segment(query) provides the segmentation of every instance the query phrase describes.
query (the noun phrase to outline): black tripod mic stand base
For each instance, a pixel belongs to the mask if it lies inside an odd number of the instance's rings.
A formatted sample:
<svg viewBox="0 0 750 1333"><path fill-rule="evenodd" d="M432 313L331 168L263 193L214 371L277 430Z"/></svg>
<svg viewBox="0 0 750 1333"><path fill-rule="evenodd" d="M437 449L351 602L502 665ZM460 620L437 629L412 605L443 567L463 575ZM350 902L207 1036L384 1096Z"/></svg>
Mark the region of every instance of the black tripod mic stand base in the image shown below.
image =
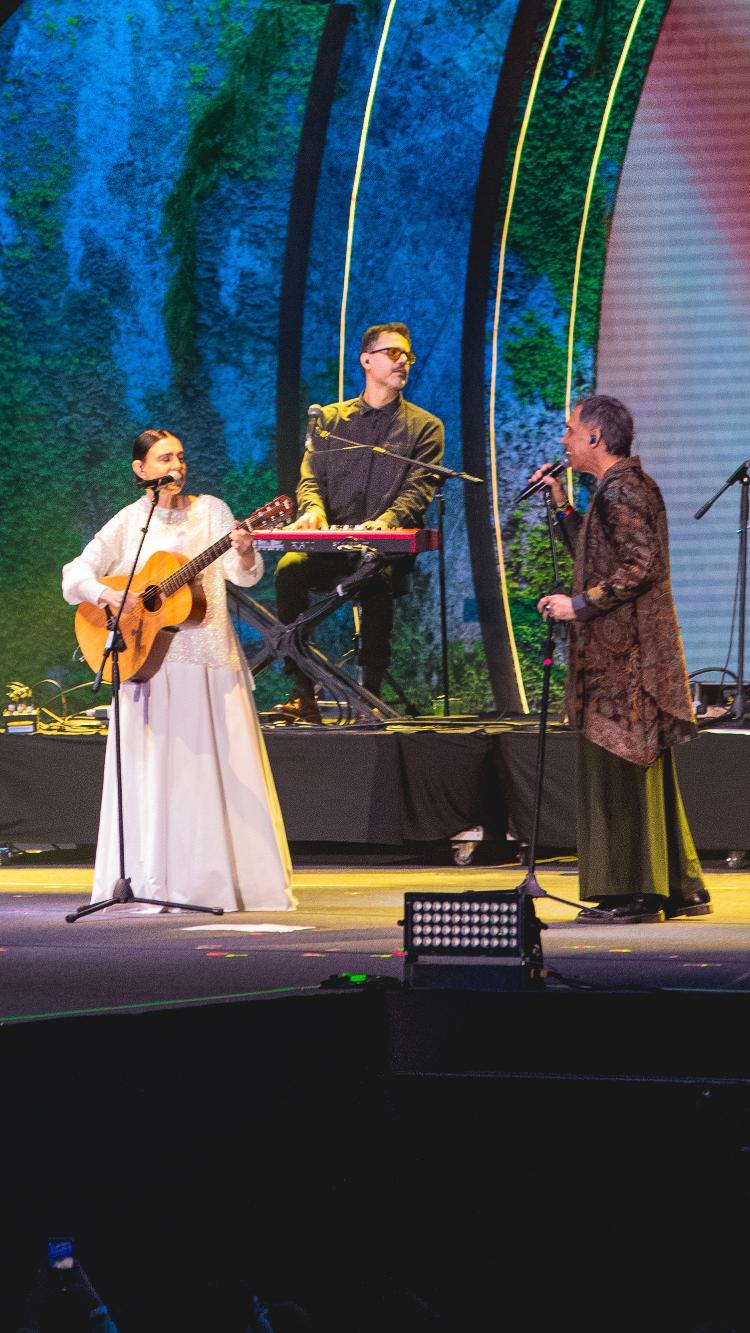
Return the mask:
<svg viewBox="0 0 750 1333"><path fill-rule="evenodd" d="M224 908L182 903L178 903L134 896L129 878L120 878L115 883L111 897L103 901L84 905L65 917L66 923L74 923L79 919L108 907L128 903L138 903L161 907L163 909L171 909L194 911L218 915L224 915Z"/></svg>
<svg viewBox="0 0 750 1333"><path fill-rule="evenodd" d="M560 897L551 894L541 887L534 873L530 870L525 877L521 884L516 887L516 891L524 894L530 898L545 898L562 903L580 910L584 909L588 913L608 918L611 913L606 909L591 907L587 905Z"/></svg>

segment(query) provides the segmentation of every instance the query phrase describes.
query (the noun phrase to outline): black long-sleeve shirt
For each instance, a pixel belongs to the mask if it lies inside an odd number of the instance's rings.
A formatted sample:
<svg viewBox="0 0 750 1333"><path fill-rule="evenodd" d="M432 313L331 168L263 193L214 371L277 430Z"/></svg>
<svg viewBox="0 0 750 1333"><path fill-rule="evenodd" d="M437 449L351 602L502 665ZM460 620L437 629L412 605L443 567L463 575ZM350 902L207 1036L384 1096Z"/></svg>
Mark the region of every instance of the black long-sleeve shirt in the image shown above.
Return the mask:
<svg viewBox="0 0 750 1333"><path fill-rule="evenodd" d="M379 518L386 527L410 528L422 526L423 516L433 497L437 479L421 469L412 468L366 449L336 452L347 447L341 441L315 435L312 448L303 457L297 495L300 513L313 509L322 512L329 523L344 526ZM394 401L379 409L370 407L362 397L326 406L318 423L320 428L358 444L382 446L392 455L416 459L428 463L441 463L444 447L444 427L439 418L408 402L399 395Z"/></svg>

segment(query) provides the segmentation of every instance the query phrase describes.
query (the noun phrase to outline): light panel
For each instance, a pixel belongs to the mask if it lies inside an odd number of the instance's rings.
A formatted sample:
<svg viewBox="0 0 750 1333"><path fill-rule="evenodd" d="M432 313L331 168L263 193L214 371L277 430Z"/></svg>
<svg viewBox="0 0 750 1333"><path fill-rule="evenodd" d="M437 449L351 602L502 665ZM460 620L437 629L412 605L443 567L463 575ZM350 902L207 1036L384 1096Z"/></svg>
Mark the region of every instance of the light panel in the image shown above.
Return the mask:
<svg viewBox="0 0 750 1333"><path fill-rule="evenodd" d="M531 896L521 887L513 890L468 891L459 893L441 892L406 892L404 903L404 921L405 982L408 987L488 990L530 990L543 988L545 975L539 925Z"/></svg>
<svg viewBox="0 0 750 1333"><path fill-rule="evenodd" d="M505 891L497 894L489 893L458 895L449 893L421 894L406 894L405 948L415 955L434 956L438 954L509 957L521 953L520 904L517 893Z"/></svg>

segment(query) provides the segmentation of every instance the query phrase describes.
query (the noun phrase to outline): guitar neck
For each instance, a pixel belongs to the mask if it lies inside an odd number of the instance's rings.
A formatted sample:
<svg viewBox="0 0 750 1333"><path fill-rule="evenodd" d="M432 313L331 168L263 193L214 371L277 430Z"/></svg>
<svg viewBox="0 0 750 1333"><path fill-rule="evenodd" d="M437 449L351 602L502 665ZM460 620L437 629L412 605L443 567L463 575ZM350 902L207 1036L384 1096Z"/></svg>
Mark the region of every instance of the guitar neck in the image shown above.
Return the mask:
<svg viewBox="0 0 750 1333"><path fill-rule="evenodd" d="M157 586L158 590L163 596L168 597L193 580L205 568L230 549L232 532L230 532L177 570ZM248 517L242 520L238 525L249 532L266 528L271 524L280 519L282 523L289 520L294 510L293 502L288 495L280 495L274 500L256 510Z"/></svg>
<svg viewBox="0 0 750 1333"><path fill-rule="evenodd" d="M231 533L228 533L218 541L195 557L158 585L159 592L164 596L170 596L190 582L206 567L228 551L231 544ZM247 520L240 525L247 529Z"/></svg>

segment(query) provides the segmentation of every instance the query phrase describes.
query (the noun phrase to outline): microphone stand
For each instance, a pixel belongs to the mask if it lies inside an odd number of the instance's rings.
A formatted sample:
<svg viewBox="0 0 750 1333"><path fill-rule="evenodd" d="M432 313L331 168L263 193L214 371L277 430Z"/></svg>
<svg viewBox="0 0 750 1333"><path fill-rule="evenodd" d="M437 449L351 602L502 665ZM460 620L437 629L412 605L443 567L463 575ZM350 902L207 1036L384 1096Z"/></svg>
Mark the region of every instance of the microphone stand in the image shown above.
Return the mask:
<svg viewBox="0 0 750 1333"><path fill-rule="evenodd" d="M551 674L554 658L555 636L555 622L548 616L546 622L547 630L543 653L543 677L536 762L535 793L531 836L529 847L527 870L523 880L516 890L530 899L547 898L580 909L581 904L550 894L539 883L535 872L538 834L541 810L546 742L546 734ZM545 506L553 573L552 593L561 592L559 563L556 545L554 507L549 488L545 486L543 495ZM587 906L586 911L606 918L610 915L606 910ZM530 902L531 917L534 921L533 902Z"/></svg>
<svg viewBox="0 0 750 1333"><path fill-rule="evenodd" d="M738 654L737 687L731 713L731 722L737 725L742 725L746 709L744 693L745 626L746 604L748 537L748 527L750 504L750 460L745 460L724 483L712 498L702 505L694 515L695 520L700 519L723 493L733 484L740 482L740 508L739 525Z"/></svg>
<svg viewBox="0 0 750 1333"><path fill-rule="evenodd" d="M342 453L363 448L392 459L396 462L435 475L438 479L435 497L438 538L438 563L441 657L444 698L443 716L450 716L450 699L447 616L444 528L444 509L445 505L444 488L445 480L458 479L474 484L484 484L484 479L459 470L402 456L382 446L354 443L329 431L317 430L319 436L343 442L346 447L326 450L324 454ZM314 448L308 450L314 454Z"/></svg>
<svg viewBox="0 0 750 1333"><path fill-rule="evenodd" d="M74 923L81 918L117 904L132 903L144 903L167 909L171 907L219 915L224 913L222 908L183 903L177 904L164 900L151 899L134 895L130 879L125 872L124 829L122 782L120 716L120 688L119 653L126 648L119 627L126 598L132 583L140 555L158 500L158 490L153 488L152 501L117 613L113 618L110 611L107 616L109 632L105 644L102 659L91 687L93 693L99 690L108 658L112 660L112 695L114 708L115 760L119 853L119 876L108 899L84 905L65 917L66 922Z"/></svg>

